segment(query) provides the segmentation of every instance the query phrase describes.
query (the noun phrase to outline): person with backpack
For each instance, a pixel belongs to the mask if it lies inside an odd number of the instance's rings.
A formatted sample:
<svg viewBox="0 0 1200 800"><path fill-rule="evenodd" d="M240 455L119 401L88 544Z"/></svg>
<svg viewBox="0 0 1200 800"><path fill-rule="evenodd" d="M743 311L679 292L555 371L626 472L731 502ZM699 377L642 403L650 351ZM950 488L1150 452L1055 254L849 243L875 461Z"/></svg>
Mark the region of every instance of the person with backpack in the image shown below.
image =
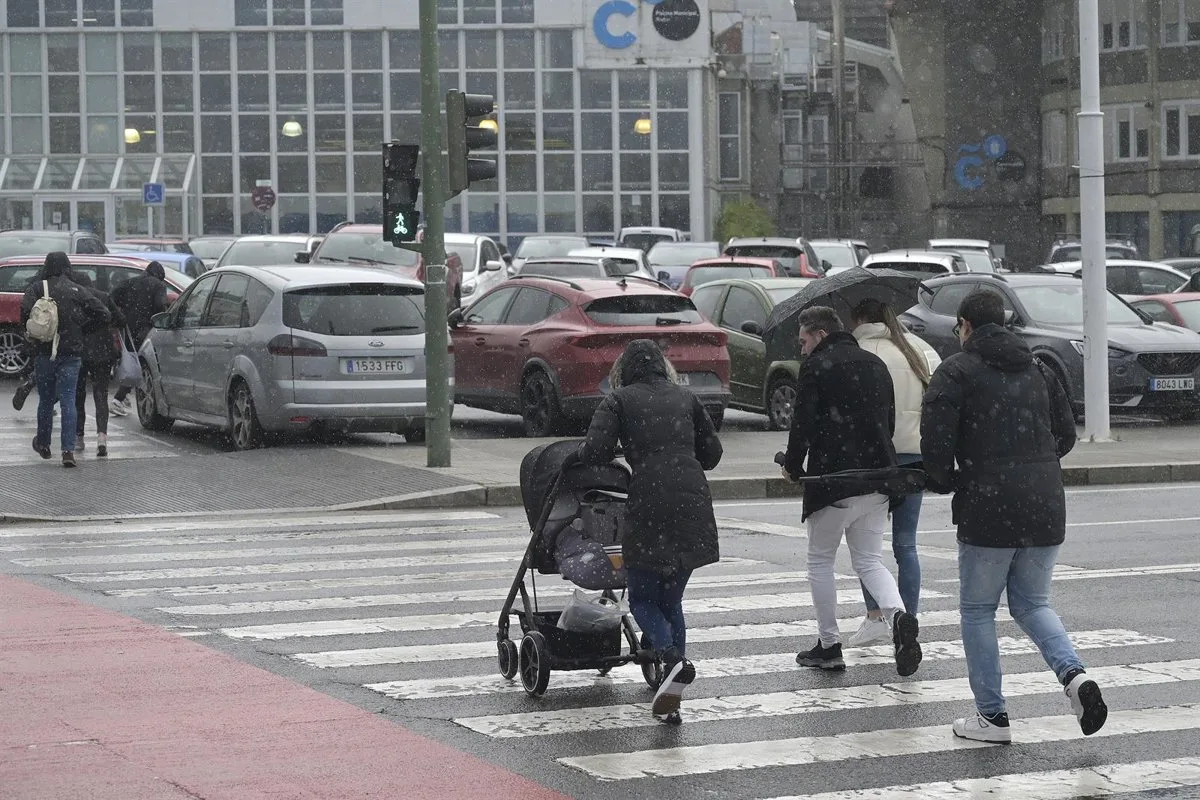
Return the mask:
<svg viewBox="0 0 1200 800"><path fill-rule="evenodd" d="M152 328L152 317L156 314L165 311L168 306L167 297L168 287L165 281L165 270L160 262L151 260L143 275L119 286L112 291L112 299L122 312L134 341L135 352L139 349ZM110 410L117 416L127 416L131 409L125 401L132 387L122 386L113 397Z"/></svg>
<svg viewBox="0 0 1200 800"><path fill-rule="evenodd" d="M90 279L86 274L75 272L72 276L73 280L104 303L110 315L110 320L106 322L89 321L83 328L83 347L81 355L81 365L76 394L77 432L75 447L77 454L85 450L84 433L86 417L87 382L91 382L97 434L97 457L107 457L107 425L109 417L109 403L108 390L114 367L120 355L120 349L117 345L114 329L124 328L124 317L109 295L93 287Z"/></svg>
<svg viewBox="0 0 1200 800"><path fill-rule="evenodd" d="M55 400L60 404L62 462L64 467L75 467L74 452L77 428L75 399L83 345L83 327L90 322L106 323L111 317L105 303L71 280L71 261L64 252L58 251L47 255L38 281L25 293L21 303L21 321L34 348L36 382L38 391L37 432L33 440L33 449L44 459L52 458L51 443Z"/></svg>

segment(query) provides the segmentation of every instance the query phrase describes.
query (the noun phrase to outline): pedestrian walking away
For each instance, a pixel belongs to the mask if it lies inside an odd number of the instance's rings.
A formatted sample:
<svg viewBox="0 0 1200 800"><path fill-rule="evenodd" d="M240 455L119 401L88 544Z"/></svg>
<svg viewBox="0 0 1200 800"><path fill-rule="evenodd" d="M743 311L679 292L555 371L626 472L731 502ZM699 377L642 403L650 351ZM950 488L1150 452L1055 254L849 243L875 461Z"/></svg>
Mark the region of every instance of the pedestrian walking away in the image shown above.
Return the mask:
<svg viewBox="0 0 1200 800"><path fill-rule="evenodd" d="M673 368L655 342L643 339L630 342L610 373L611 390L594 415L578 457L585 464L607 464L614 458L619 443L632 472L626 511L627 528L622 541L629 605L635 620L663 661L664 677L652 703L652 713L671 723L681 722L679 710L684 689L695 679L695 667L686 657L686 631L682 600L692 570L719 561L717 525L705 471L717 467L723 452L713 422L697 398L680 384Z"/></svg>
<svg viewBox="0 0 1200 800"><path fill-rule="evenodd" d="M83 346L81 356L81 366L76 393L77 432L75 449L78 454L85 451L86 396L89 382L92 390L97 435L96 456L102 458L108 456L107 427L110 412L108 391L114 367L120 353L114 330L124 327L124 317L109 295L93 287L90 279L85 273L73 272L72 279L105 304L111 317L108 322L88 322L83 328Z"/></svg>
<svg viewBox="0 0 1200 800"><path fill-rule="evenodd" d="M1088 677L1061 621L1050 604L1051 579L1060 545L1065 541L1066 507L1060 459L1072 450L1076 440L1073 411L1066 393L1053 371L1037 360L1023 340L1005 328L1003 301L995 292L977 291L965 298L958 309L956 332L963 351L947 359L934 373L923 402L921 452L931 489L954 493L952 509L959 545L960 612L963 644L976 714L953 722L954 735L979 741L1010 743L1011 731L1005 702L995 618L1001 594L1007 592L1009 614L1034 643L1061 683L1085 736L1099 731L1108 717L1098 684Z"/></svg>
<svg viewBox="0 0 1200 800"><path fill-rule="evenodd" d="M144 274L121 285L112 291L112 299L124 315L136 348L140 348L151 329L153 316L166 310L168 306L167 301L168 287L165 281L165 270L160 262L152 261L146 268ZM127 399L132 388L125 386L117 390L112 400L111 411L118 416L127 416L131 409Z"/></svg>
<svg viewBox="0 0 1200 800"><path fill-rule="evenodd" d="M858 469L884 469L897 466L892 440L895 424L894 390L887 366L879 357L863 349L832 308L813 306L799 314L799 342L804 359L798 377L796 402L782 471L790 480ZM834 573L835 556L844 535L856 574L881 607L892 636L897 673L903 676L915 674L921 660L917 619L905 609L896 581L882 563L882 543L891 499L865 484L845 481L823 483L818 481L805 485L802 519L808 524L808 574L820 638L811 650L797 654L797 664L828 670L845 669L836 614L837 600Z"/></svg>
<svg viewBox="0 0 1200 800"><path fill-rule="evenodd" d="M70 261L64 252L53 252L47 255L38 281L26 292L21 303L21 319L33 344L36 359L35 372L39 397L37 416L37 432L33 440L33 449L44 459L50 459L54 404L57 398L60 408L62 462L64 467L75 467L74 451L77 429L75 396L83 346L83 328L90 323L108 323L110 313L102 301L70 279Z"/></svg>
<svg viewBox="0 0 1200 800"><path fill-rule="evenodd" d="M876 299L869 298L858 302L853 311L854 335L863 349L881 358L887 366L893 385L896 414L893 442L899 466L920 469L920 418L923 395L932 373L942 361L933 347L904 329L890 306ZM898 571L898 587L905 609L915 617L918 613L921 579L921 571L916 542L922 499L921 491L906 495L892 511L892 549ZM863 584L862 589L868 612L859 629L846 640L846 647L860 647L886 641L892 633L874 598Z"/></svg>

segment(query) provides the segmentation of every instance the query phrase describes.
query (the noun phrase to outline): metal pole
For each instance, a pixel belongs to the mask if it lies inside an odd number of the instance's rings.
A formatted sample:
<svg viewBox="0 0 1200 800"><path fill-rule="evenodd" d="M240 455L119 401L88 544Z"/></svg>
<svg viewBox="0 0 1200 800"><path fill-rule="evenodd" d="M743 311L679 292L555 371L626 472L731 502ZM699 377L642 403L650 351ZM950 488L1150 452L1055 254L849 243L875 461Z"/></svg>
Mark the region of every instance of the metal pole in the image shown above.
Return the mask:
<svg viewBox="0 0 1200 800"><path fill-rule="evenodd" d="M442 118L438 67L437 0L420 0L422 142L422 181L425 226L423 240L423 256L425 261L426 361L426 441L428 467L451 467L450 417L452 402L448 348L446 258L444 248L445 165L442 155Z"/></svg>
<svg viewBox="0 0 1200 800"><path fill-rule="evenodd" d="M836 195L835 200L836 207L834 235L838 237L845 235L845 190L847 182L843 164L845 160L843 149L845 88L844 82L845 68L845 35L844 12L842 0L832 0L833 96L833 136L835 168L833 174Z"/></svg>
<svg viewBox="0 0 1200 800"><path fill-rule="evenodd" d="M1078 119L1080 148L1079 161L1080 179L1081 243L1083 279L1085 436L1094 441L1110 440L1107 313L1104 152L1103 143L1103 114L1100 109L1099 38L1098 0L1079 0L1080 69L1081 105Z"/></svg>

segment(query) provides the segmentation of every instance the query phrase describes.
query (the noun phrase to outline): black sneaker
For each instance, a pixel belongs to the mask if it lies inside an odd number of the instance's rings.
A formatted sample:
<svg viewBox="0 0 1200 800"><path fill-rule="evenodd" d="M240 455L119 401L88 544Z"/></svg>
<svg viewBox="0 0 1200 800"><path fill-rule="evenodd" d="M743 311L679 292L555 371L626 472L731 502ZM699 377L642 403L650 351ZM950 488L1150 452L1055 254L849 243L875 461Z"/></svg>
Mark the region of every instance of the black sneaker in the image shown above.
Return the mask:
<svg viewBox="0 0 1200 800"><path fill-rule="evenodd" d="M44 459L50 459L52 455L51 449L47 446L40 445L36 436L35 436L32 443L33 449Z"/></svg>
<svg viewBox="0 0 1200 800"><path fill-rule="evenodd" d="M652 713L657 716L669 716L679 710L683 693L687 686L693 682L696 674L693 664L685 658L673 661L665 659L664 668L666 674L662 683L656 693L652 705Z"/></svg>
<svg viewBox="0 0 1200 800"><path fill-rule="evenodd" d="M915 673L922 659L922 649L917 639L919 632L919 625L916 617L904 611L898 611L894 616L892 621L896 668L899 675L906 677Z"/></svg>
<svg viewBox="0 0 1200 800"><path fill-rule="evenodd" d="M796 663L802 666L813 667L830 671L843 671L846 666L842 654L841 644L837 643L827 648L822 646L819 639L817 643L811 650L799 653L796 657Z"/></svg>
<svg viewBox="0 0 1200 800"><path fill-rule="evenodd" d="M17 388L12 399L12 407L18 411L22 410L24 404L34 387L34 383L22 382Z"/></svg>
<svg viewBox="0 0 1200 800"><path fill-rule="evenodd" d="M108 454L107 445L102 443L97 446L97 450L96 455L100 458L106 458Z"/></svg>
<svg viewBox="0 0 1200 800"><path fill-rule="evenodd" d="M64 468L72 468L76 467L76 462L74 453L66 450L62 455L62 464Z"/></svg>

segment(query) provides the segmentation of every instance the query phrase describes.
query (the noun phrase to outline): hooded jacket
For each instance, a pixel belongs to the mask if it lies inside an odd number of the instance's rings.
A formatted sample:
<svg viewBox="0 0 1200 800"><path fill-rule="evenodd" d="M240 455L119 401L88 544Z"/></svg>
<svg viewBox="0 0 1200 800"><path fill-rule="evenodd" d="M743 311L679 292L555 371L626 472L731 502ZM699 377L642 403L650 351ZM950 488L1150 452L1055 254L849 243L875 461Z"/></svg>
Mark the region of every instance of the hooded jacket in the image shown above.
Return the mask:
<svg viewBox="0 0 1200 800"><path fill-rule="evenodd" d="M159 262L153 260L147 267L144 274L117 287L112 293L112 299L125 315L127 325L138 346L144 341L152 327L151 319L154 315L167 309L167 285L165 281L165 270Z"/></svg>
<svg viewBox="0 0 1200 800"><path fill-rule="evenodd" d="M845 331L827 335L802 363L798 378L796 400L784 466L791 477L817 476L854 469L880 469L895 466L897 462L892 440L895 424L895 401L892 381L887 367L881 359L861 348L853 335ZM873 493L876 489L846 481L834 483L808 482L804 489L802 521L816 512L846 498Z"/></svg>
<svg viewBox="0 0 1200 800"><path fill-rule="evenodd" d="M697 398L670 378L670 367L653 341L639 340L631 342L614 373L614 385L595 413L579 453L582 463L603 464L613 460L619 442L632 473L626 513L627 529L623 538L623 556L626 566L669 575L719 561L718 535L710 490L703 471L713 469L721 460L722 448L712 421Z"/></svg>
<svg viewBox="0 0 1200 800"><path fill-rule="evenodd" d="M72 278L89 293L105 304L110 316L109 320L102 322L91 320L83 326L83 338L81 355L84 363L99 369L111 368L120 356L120 349L114 333L123 329L125 323L123 314L112 300L110 295L95 288L86 275L76 274Z"/></svg>
<svg viewBox="0 0 1200 800"><path fill-rule="evenodd" d="M103 324L109 320L109 313L104 303L88 291L71 280L70 276L71 264L64 252L54 252L47 255L45 263L37 279L29 287L21 300L21 324L23 329L37 300L44 296L43 280L48 284L50 297L56 302L58 309L58 329L59 339L57 354L58 358L82 356L85 326L92 323ZM31 342L35 356L51 357L53 343Z"/></svg>
<svg viewBox="0 0 1200 800"><path fill-rule="evenodd" d="M853 333L862 349L879 357L885 363L893 383L896 411L896 418L893 445L898 454L920 454L920 429L922 401L926 387L914 371L903 353L890 338L890 333L885 323L866 323L857 327ZM931 375L941 363L941 358L933 348L915 335L906 334L905 340L925 357Z"/></svg>
<svg viewBox="0 0 1200 800"><path fill-rule="evenodd" d="M1065 540L1065 497L1059 460L1073 448L1077 437L1070 401L1054 373L1037 361L1025 341L999 325L988 324L973 332L960 353L949 357L937 370L924 397L922 421L922 453L931 488L954 492L952 511L960 542L978 546L1003 548L1059 545Z"/></svg>

